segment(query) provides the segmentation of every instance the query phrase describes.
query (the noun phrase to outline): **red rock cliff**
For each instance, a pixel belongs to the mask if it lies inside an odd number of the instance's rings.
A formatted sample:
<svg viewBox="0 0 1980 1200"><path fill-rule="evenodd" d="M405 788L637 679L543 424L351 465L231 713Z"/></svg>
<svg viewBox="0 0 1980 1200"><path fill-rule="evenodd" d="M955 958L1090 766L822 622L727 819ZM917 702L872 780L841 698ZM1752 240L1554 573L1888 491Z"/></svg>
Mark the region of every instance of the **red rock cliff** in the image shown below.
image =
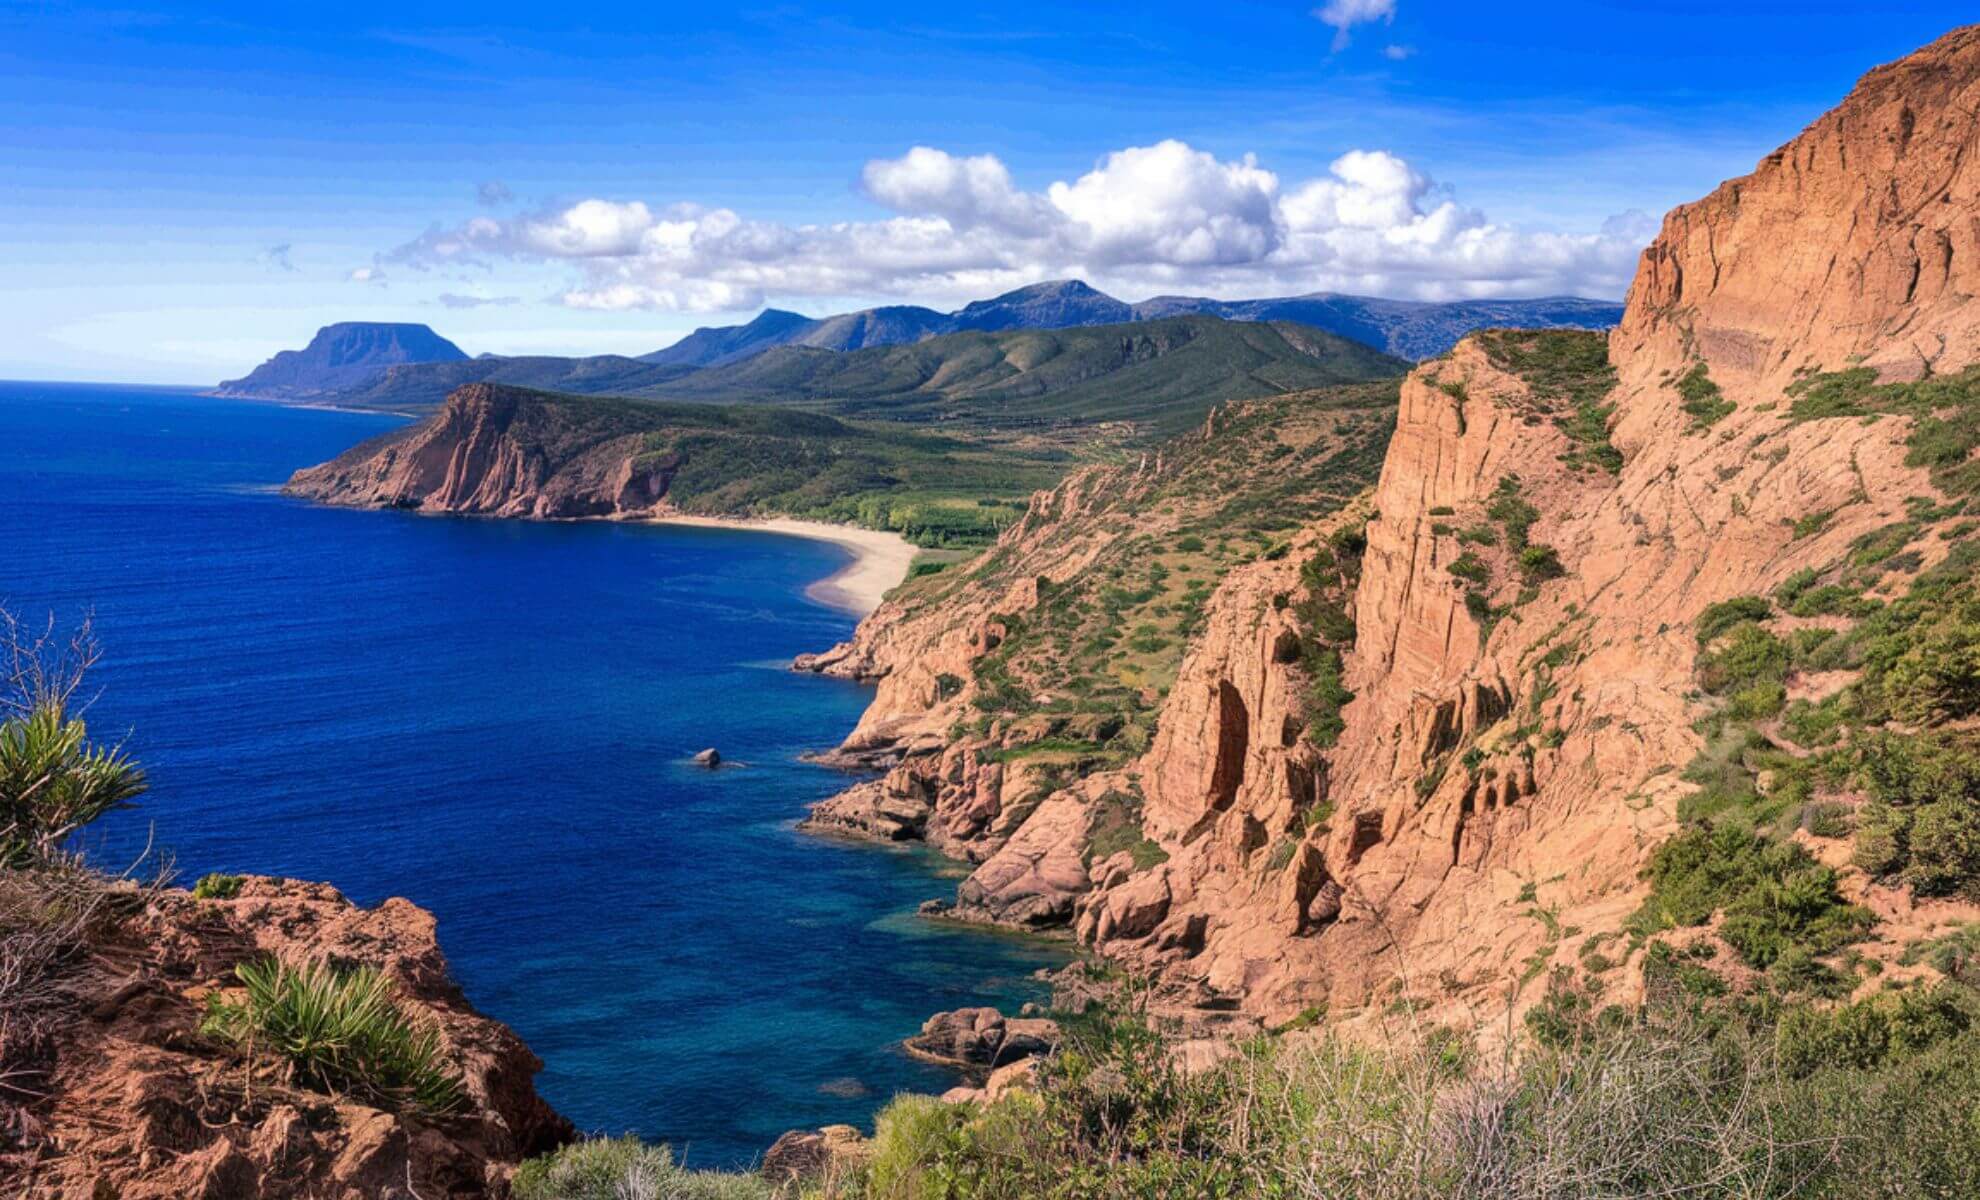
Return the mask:
<svg viewBox="0 0 1980 1200"><path fill-rule="evenodd" d="M1307 679L1287 598L1300 592L1298 563L1325 540L1327 524L1305 529L1282 559L1235 570L1217 590L1145 755L1126 768L1049 795L1024 824L1002 834L961 894L965 905L1018 883L1027 898L1056 887L1077 933L1106 953L1154 970L1183 1002L1235 1004L1272 1019L1324 1004L1337 1013L1375 1012L1402 993L1429 1019L1476 1024L1536 998L1528 983L1614 930L1641 899L1647 856L1675 830L1681 766L1697 752L1694 621L1706 606L1732 596L1770 593L1797 571L1838 562L1857 538L1904 518L1907 498L1934 494L1924 471L1904 465L1906 421L1787 420L1785 387L1802 373L1866 362L1889 378L1956 371L1980 359L1980 156L1980 30L1965 29L1868 76L1844 102L1741 179L1671 213L1644 259L1608 354L1616 376L1590 431L1491 338L1472 338L1411 374L1372 505L1342 676L1353 697L1334 745L1319 751L1296 734ZM1087 864L1066 845L1090 824L1100 794L1130 785L1146 796L1145 830L1161 852ZM923 655L942 643L927 632L906 643L883 609L848 653L862 674L926 680L897 650ZM895 724L936 740L956 709L884 688L862 736ZM948 671L966 668L976 614L949 627ZM945 769L902 780L895 793L941 797ZM1461 536L1485 526L1493 544Z"/></svg>

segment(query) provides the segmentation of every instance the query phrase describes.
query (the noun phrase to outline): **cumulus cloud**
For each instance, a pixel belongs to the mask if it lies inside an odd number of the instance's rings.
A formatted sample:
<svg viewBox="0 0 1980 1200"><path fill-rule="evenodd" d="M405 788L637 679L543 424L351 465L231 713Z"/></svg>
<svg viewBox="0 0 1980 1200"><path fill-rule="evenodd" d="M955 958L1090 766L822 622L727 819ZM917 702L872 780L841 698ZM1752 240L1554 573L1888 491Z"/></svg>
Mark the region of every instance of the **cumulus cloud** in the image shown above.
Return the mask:
<svg viewBox="0 0 1980 1200"><path fill-rule="evenodd" d="M1346 48L1350 40L1350 31L1353 26L1378 21L1393 22L1396 7L1395 0L1330 0L1326 4L1313 10L1313 16L1336 30L1332 48L1336 53Z"/></svg>
<svg viewBox="0 0 1980 1200"><path fill-rule="evenodd" d="M497 180L483 181L477 187L477 199L480 204L487 206L498 206L508 203L514 199L512 191L502 182Z"/></svg>
<svg viewBox="0 0 1980 1200"><path fill-rule="evenodd" d="M730 208L588 197L503 219L485 215L429 230L379 258L382 263L443 272L507 261L567 266L574 276L559 294L567 307L604 310L739 311L779 298L896 296L930 302L968 299L1047 278L1079 276L1128 296L1187 289L1234 297L1330 290L1430 299L1563 293L1619 294L1655 225L1641 214L1623 214L1593 233L1532 232L1493 222L1419 167L1388 151L1356 149L1341 155L1317 178L1284 179L1249 155L1228 161L1179 140L1108 152L1085 174L1027 191L994 155L960 156L927 146L867 163L858 180L866 195L889 212L871 220L797 224L751 218Z"/></svg>
<svg viewBox="0 0 1980 1200"><path fill-rule="evenodd" d="M1416 52L1415 47L1401 44L1388 44L1383 51L1384 57L1392 61L1402 61L1414 56Z"/></svg>
<svg viewBox="0 0 1980 1200"><path fill-rule="evenodd" d="M347 276L347 282L384 285L386 278L385 272L381 268L374 266L365 266L352 269Z"/></svg>
<svg viewBox="0 0 1980 1200"><path fill-rule="evenodd" d="M257 261L267 269L284 272L293 272L297 270L291 259L292 243L283 243L266 248L257 255Z"/></svg>

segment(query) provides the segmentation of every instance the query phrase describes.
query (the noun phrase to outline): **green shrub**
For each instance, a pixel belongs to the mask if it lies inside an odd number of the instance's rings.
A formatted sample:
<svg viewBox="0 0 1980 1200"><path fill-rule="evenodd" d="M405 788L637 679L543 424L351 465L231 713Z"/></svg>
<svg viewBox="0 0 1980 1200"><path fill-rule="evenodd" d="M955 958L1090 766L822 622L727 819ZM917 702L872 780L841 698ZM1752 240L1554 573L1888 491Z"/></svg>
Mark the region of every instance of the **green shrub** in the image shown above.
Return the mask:
<svg viewBox="0 0 1980 1200"><path fill-rule="evenodd" d="M1841 900L1834 871L1815 862L1800 846L1790 842L1775 842L1740 827L1696 825L1657 848L1645 873L1653 890L1630 923L1638 934L1707 923L1715 913L1725 913L1718 933L1750 966L1769 967L1791 945L1818 954L1833 952L1861 936L1868 923L1868 913Z"/></svg>
<svg viewBox="0 0 1980 1200"><path fill-rule="evenodd" d="M1466 551L1448 565L1447 569L1451 575L1463 580L1483 586L1490 582L1490 571L1486 564L1470 551Z"/></svg>
<svg viewBox="0 0 1980 1200"><path fill-rule="evenodd" d="M1764 620L1772 615L1772 605L1762 596L1740 596L1712 604L1705 609L1696 620L1697 642L1702 649L1720 636L1739 624Z"/></svg>
<svg viewBox="0 0 1980 1200"><path fill-rule="evenodd" d="M1729 695L1725 713L1730 719L1744 721L1765 719L1778 714L1785 704L1785 687L1779 682L1763 681L1748 685Z"/></svg>
<svg viewBox="0 0 1980 1200"><path fill-rule="evenodd" d="M1965 798L1944 798L1918 807L1911 817L1905 840L1909 860L1903 871L1903 879L1921 896L1935 896L1965 893L1969 899L1980 899L1980 807Z"/></svg>
<svg viewBox="0 0 1980 1200"><path fill-rule="evenodd" d="M1522 483L1516 475L1507 475L1498 482L1487 504L1487 515L1500 525L1505 534L1507 545L1516 551L1526 548L1530 529L1539 519L1540 514L1537 508L1525 501L1521 493Z"/></svg>
<svg viewBox="0 0 1980 1200"><path fill-rule="evenodd" d="M1519 553L1519 564L1523 577L1530 583L1536 583L1560 577L1566 572L1553 547L1530 543Z"/></svg>
<svg viewBox="0 0 1980 1200"><path fill-rule="evenodd" d="M1972 1025L1974 1005L1971 993L1944 985L1929 990L1886 993L1838 1007L1795 1006L1783 1015L1776 1029L1781 1065L1791 1076L1806 1076L1827 1067L1872 1068L1913 1055L1964 1032Z"/></svg>
<svg viewBox="0 0 1980 1200"><path fill-rule="evenodd" d="M195 899L231 899L237 896L243 883L242 877L238 875L215 873L209 873L198 879L191 893Z"/></svg>
<svg viewBox="0 0 1980 1200"><path fill-rule="evenodd" d="M1747 622L1735 626L1717 642L1715 648L1700 656L1698 667L1700 684L1708 692L1721 695L1751 687L1757 684L1777 684L1784 681L1789 663L1788 647L1783 641L1755 623Z"/></svg>
<svg viewBox="0 0 1980 1200"><path fill-rule="evenodd" d="M91 742L83 719L70 714L67 693L27 698L19 714L0 720L0 868L20 868L50 858L73 833L111 811L124 808L147 788L144 772L118 748Z"/></svg>
<svg viewBox="0 0 1980 1200"><path fill-rule="evenodd" d="M294 966L271 959L237 965L235 974L246 992L238 1001L214 994L201 1031L257 1052L270 1052L283 1060L301 1085L333 1093L348 1092L390 1107L435 1114L450 1112L461 1103L460 1081L446 1061L437 1029L418 1027L397 1002L391 980L372 967L339 970L323 962Z"/></svg>
<svg viewBox="0 0 1980 1200"><path fill-rule="evenodd" d="M667 1146L648 1145L631 1136L616 1138L591 1138L572 1143L550 1154L529 1160L518 1167L510 1185L514 1200L770 1200L774 1190L764 1181L751 1175L688 1171L676 1164Z"/></svg>
<svg viewBox="0 0 1980 1200"><path fill-rule="evenodd" d="M1692 432L1703 431L1734 411L1735 405L1725 397L1717 384L1711 380L1707 366L1703 361L1699 361L1677 383L1682 409L1692 420Z"/></svg>

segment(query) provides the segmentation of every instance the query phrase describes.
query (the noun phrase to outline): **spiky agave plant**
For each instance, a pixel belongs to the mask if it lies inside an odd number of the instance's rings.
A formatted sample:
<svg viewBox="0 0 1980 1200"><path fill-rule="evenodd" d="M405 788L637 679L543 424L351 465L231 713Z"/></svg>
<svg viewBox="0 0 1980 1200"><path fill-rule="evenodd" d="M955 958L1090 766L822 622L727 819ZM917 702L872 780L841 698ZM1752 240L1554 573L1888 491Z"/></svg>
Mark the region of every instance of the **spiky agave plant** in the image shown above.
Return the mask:
<svg viewBox="0 0 1980 1200"><path fill-rule="evenodd" d="M142 769L118 748L91 743L84 720L70 715L64 696L45 697L19 714L0 721L0 867L19 868L47 859L71 833L111 811L127 806L148 787Z"/></svg>
<svg viewBox="0 0 1980 1200"><path fill-rule="evenodd" d="M256 1052L272 1053L286 1062L296 1082L328 1092L348 1092L397 1108L444 1115L461 1104L461 1082L445 1059L437 1029L415 1023L398 1002L391 980L373 967L340 970L326 963L288 964L272 959L239 964L235 970L246 994L237 1001L214 995L202 1030Z"/></svg>

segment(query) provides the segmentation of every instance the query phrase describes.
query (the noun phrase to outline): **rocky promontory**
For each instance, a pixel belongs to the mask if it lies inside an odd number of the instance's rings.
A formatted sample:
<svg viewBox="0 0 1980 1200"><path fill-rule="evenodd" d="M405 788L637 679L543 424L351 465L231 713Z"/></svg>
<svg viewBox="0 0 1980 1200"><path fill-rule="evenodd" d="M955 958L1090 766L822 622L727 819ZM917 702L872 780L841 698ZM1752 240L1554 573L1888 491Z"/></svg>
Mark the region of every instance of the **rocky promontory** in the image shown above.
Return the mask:
<svg viewBox="0 0 1980 1200"><path fill-rule="evenodd" d="M26 1010L8 1004L16 1019L0 1036L8 1065L0 1112L6 1118L0 1172L26 1198L115 1197L127 1200L304 1196L329 1200L434 1200L502 1195L518 1162L569 1141L575 1132L534 1090L541 1063L509 1028L476 1012L449 974L430 914L400 898L362 909L328 886L252 876L230 880L210 896L101 881L84 875L20 872L4 882L10 893L45 885L95 915L70 929L79 935L44 982L44 1001ZM351 1094L324 1092L214 1036L202 1026L213 998L238 988L237 965L268 960L381 970L411 1021L437 1035L440 1056L458 1080L458 1103L445 1113L424 1115Z"/></svg>

